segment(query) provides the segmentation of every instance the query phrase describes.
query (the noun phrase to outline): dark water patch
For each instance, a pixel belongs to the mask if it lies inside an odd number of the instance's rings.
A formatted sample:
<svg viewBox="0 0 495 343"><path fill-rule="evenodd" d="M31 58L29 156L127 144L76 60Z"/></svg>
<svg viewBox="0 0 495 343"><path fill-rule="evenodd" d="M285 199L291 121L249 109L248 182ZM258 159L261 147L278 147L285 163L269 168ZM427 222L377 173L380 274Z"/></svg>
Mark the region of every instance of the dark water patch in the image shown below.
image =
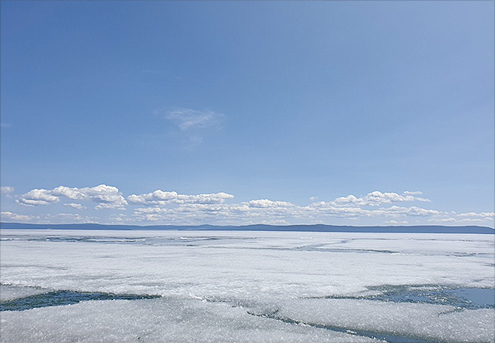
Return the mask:
<svg viewBox="0 0 495 343"><path fill-rule="evenodd" d="M78 292L64 290L60 291L54 291L0 302L0 311L22 311L36 308L52 306L58 306L75 304L82 301L99 300L135 300L161 298L157 295L143 295L121 294L90 292Z"/></svg>
<svg viewBox="0 0 495 343"><path fill-rule="evenodd" d="M495 289L483 288L471 288L417 287L398 286L394 287L389 286L385 289L382 294L370 297L373 300L399 302L424 303L446 305L468 309L495 308ZM378 287L376 288L370 288L370 290L383 290L383 288Z"/></svg>
<svg viewBox="0 0 495 343"><path fill-rule="evenodd" d="M468 288L460 288L456 289L447 289L443 291L457 298L465 299L470 302L473 306L481 308L495 308L495 289Z"/></svg>
<svg viewBox="0 0 495 343"><path fill-rule="evenodd" d="M495 289L491 288L483 288L451 287L424 285L426 286L386 286L368 287L369 290L378 292L378 294L358 296L329 296L321 298L334 299L359 299L403 303L425 303L439 305L448 305L463 309L468 309L495 308Z"/></svg>

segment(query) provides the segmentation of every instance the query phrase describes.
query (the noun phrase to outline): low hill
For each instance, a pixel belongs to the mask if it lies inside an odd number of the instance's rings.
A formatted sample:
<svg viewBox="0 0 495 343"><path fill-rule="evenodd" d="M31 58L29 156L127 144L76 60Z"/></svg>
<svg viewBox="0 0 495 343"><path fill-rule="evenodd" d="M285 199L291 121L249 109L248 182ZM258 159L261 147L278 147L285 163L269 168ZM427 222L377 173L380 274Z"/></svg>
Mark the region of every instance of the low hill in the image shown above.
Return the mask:
<svg viewBox="0 0 495 343"><path fill-rule="evenodd" d="M321 224L303 225L266 225L262 224L238 226L223 226L207 225L187 226L165 225L151 225L147 226L127 225L106 225L90 223L80 224L39 224L7 223L0 223L0 229L55 229L78 230L183 230L236 231L289 231L312 232L359 232L382 233L442 233L477 234L495 234L495 230L493 228L478 226L338 226Z"/></svg>

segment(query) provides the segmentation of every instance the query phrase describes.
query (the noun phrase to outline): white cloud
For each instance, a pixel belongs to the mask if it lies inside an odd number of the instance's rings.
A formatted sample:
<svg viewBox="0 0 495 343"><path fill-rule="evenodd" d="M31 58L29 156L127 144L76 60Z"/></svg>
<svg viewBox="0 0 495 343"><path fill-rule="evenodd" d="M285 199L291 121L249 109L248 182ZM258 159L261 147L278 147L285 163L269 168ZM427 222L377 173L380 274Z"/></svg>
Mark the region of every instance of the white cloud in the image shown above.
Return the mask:
<svg viewBox="0 0 495 343"><path fill-rule="evenodd" d="M67 206L80 210L86 209L86 207L81 204L75 203L67 203L63 205Z"/></svg>
<svg viewBox="0 0 495 343"><path fill-rule="evenodd" d="M430 202L430 200L425 198L417 197L415 195L423 194L420 192L413 192L407 191L402 194L387 192L383 193L379 191L375 191L370 193L363 197L357 197L353 195L349 195L344 197L340 197L331 202L330 203L336 206L341 206L341 205L362 207L365 206L378 206L384 204L388 204L396 202L412 202L416 201L425 202Z"/></svg>
<svg viewBox="0 0 495 343"><path fill-rule="evenodd" d="M481 218L494 219L495 217L495 213L493 212L485 212L477 213L473 212L470 212L466 213L461 213L457 216L462 217Z"/></svg>
<svg viewBox="0 0 495 343"><path fill-rule="evenodd" d="M259 223L273 221L287 222L284 219L290 217L294 214L285 206L277 207L277 202L273 202L268 200L261 201L254 201L256 206L250 206L248 202L237 204L213 203L184 203L177 206L167 208L159 207L151 207L139 208L134 211L134 218L145 221L161 219L168 223L173 224L178 222L187 225L211 223L213 221L218 224L234 224ZM262 204L264 207L258 206Z"/></svg>
<svg viewBox="0 0 495 343"><path fill-rule="evenodd" d="M442 214L439 211L420 208L415 206L409 207L410 208L396 206L392 206L392 207L385 209L390 213L396 213L405 215L410 216L430 216Z"/></svg>
<svg viewBox="0 0 495 343"><path fill-rule="evenodd" d="M349 195L345 197L340 197L334 200L333 203L336 204L353 204L360 205L358 204L364 205L366 205L365 204L362 198L357 198L357 197L353 195Z"/></svg>
<svg viewBox="0 0 495 343"><path fill-rule="evenodd" d="M46 222L51 223L95 223L95 218L93 218L79 214L80 213L65 213L61 212L63 213L51 214L46 214L45 219Z"/></svg>
<svg viewBox="0 0 495 343"><path fill-rule="evenodd" d="M247 201L246 202L230 204L222 203L184 203L172 205L171 201L167 207L145 207L136 209L134 213L135 219L147 220L160 218L169 223L181 222L187 224L200 224L209 223L213 220L218 223L224 222L233 223L260 223L277 221L292 222L321 222L322 218L339 218L356 220L362 218L402 218L400 223L404 222L407 217L430 217L440 214L440 212L414 206L410 207L402 207L396 206L367 209L354 206L336 206L331 203L321 202L312 204L308 206L299 206L288 202L265 199ZM150 205L159 205L156 201L147 203ZM398 219L393 219L398 223Z"/></svg>
<svg viewBox="0 0 495 343"><path fill-rule="evenodd" d="M153 191L155 192L138 195L132 195L127 198L128 203L137 204L148 206L158 205L159 206L165 206L169 204L184 204L189 203L206 204L223 203L227 199L231 199L235 196L223 192L210 194L188 195L179 194L174 191L170 192L159 190Z"/></svg>
<svg viewBox="0 0 495 343"><path fill-rule="evenodd" d="M458 221L454 218L433 218L428 220L429 222L444 223L453 223Z"/></svg>
<svg viewBox="0 0 495 343"><path fill-rule="evenodd" d="M116 187L104 185L103 184L95 187L73 188L62 186L57 187L51 190L39 189L35 189L21 196L17 201L20 204L29 206L42 205L47 205L53 203L59 202L61 197L64 197L73 200L88 200L99 203L98 208L114 208L121 209L128 203Z"/></svg>
<svg viewBox="0 0 495 343"><path fill-rule="evenodd" d="M126 200L116 187L105 185L104 184L94 187L76 188L72 188L61 186L55 188L51 191L53 195L64 196L70 199L75 200L91 200L100 203L109 205L113 205L115 207L121 207L127 204Z"/></svg>
<svg viewBox="0 0 495 343"><path fill-rule="evenodd" d="M260 222L261 224L272 225L289 225L290 223L285 220L281 219L277 220L264 220Z"/></svg>
<svg viewBox="0 0 495 343"><path fill-rule="evenodd" d="M174 142L178 142L182 148L191 149L201 145L205 136L219 130L224 119L225 114L209 110L198 110L186 108L177 108L173 109L167 108L162 108L153 111L154 114L163 118L172 123L172 127L176 127L178 130L171 130L168 132L168 136L174 139Z"/></svg>
<svg viewBox="0 0 495 343"><path fill-rule="evenodd" d="M148 214L144 216L144 220L149 221L155 222L163 219L163 217L159 215L155 214Z"/></svg>
<svg viewBox="0 0 495 343"><path fill-rule="evenodd" d="M406 221L399 221L393 220L389 220L384 222L387 224L400 225L405 225L409 223Z"/></svg>
<svg viewBox="0 0 495 343"><path fill-rule="evenodd" d="M6 186L2 186L1 189L1 193L4 194L8 194L13 193L15 189L13 188L15 187Z"/></svg>
<svg viewBox="0 0 495 343"><path fill-rule="evenodd" d="M11 221L24 222L39 218L40 217L35 216L23 215L18 214L7 211L3 212L1 212L1 220L4 221Z"/></svg>
<svg viewBox="0 0 495 343"><path fill-rule="evenodd" d="M288 202L280 201L273 201L266 199L262 199L260 200L252 200L246 203L249 207L262 208L268 208L287 207L293 207L294 205Z"/></svg>
<svg viewBox="0 0 495 343"><path fill-rule="evenodd" d="M464 225L489 225L494 226L495 212L470 212L457 214L455 211L451 211L449 212L440 212L436 215L433 215L432 218L428 219L429 222L444 223L456 223Z"/></svg>
<svg viewBox="0 0 495 343"><path fill-rule="evenodd" d="M64 220L71 220L80 221L84 218L82 216L78 214L66 213L59 213L55 216L57 217Z"/></svg>
<svg viewBox="0 0 495 343"><path fill-rule="evenodd" d="M154 111L154 114L164 114L165 118L177 124L182 131L194 129L199 129L216 126L220 124L222 119L224 118L224 114L212 111L200 111L191 109L183 108L172 110L168 110L162 109Z"/></svg>
<svg viewBox="0 0 495 343"><path fill-rule="evenodd" d="M421 195L424 193L420 191L406 191L404 192L403 193L403 194L408 195Z"/></svg>
<svg viewBox="0 0 495 343"><path fill-rule="evenodd" d="M116 187L104 185L93 187L75 188L60 186L50 190L42 189L35 189L18 197L17 204L30 206L55 204L64 201L63 205L80 210L79 214L61 214L61 217L51 216L46 220L86 220L83 211L87 209L82 201L90 201L97 204L96 210L109 208L125 210L130 207L132 215L120 215L110 214L106 221L131 223L152 222L163 224L189 225L206 224L232 225L270 223L289 223L298 224L307 223L352 224L359 223L359 225L374 223L395 224L404 224L408 223L425 224L429 222L446 223L487 223L495 218L494 212L470 212L464 213L444 212L418 205L418 203L426 204L430 200L420 197L421 192L410 192L396 193L375 191L360 197L353 195L343 196L330 201L313 202L305 206L297 205L287 201L264 199L257 199L241 202L232 202L234 195L222 192L203 194L180 194L174 191L166 191L158 190L143 194L135 194L125 197ZM27 216L10 220L27 221ZM9 214L10 218L17 218L14 214ZM409 202L408 206L403 206Z"/></svg>
<svg viewBox="0 0 495 343"><path fill-rule="evenodd" d="M135 209L135 215L136 213L143 214L152 214L163 213L167 212L167 209L158 207L148 207L146 208L139 208Z"/></svg>
<svg viewBox="0 0 495 343"><path fill-rule="evenodd" d="M16 200L16 202L22 205L30 206L47 205L58 202L60 201L59 197L52 195L51 191L43 189L33 189L27 193L23 194L20 199Z"/></svg>
<svg viewBox="0 0 495 343"><path fill-rule="evenodd" d="M111 209L126 210L126 207L123 205L127 205L127 203L123 204L124 203L114 203L108 202L110 203L101 202L103 203L100 203L96 206L95 207L96 210L107 209Z"/></svg>
<svg viewBox="0 0 495 343"><path fill-rule="evenodd" d="M308 207L314 211L317 216L326 215L324 216L339 217L393 217L416 216L431 216L440 214L440 211L426 209L415 206L407 207L394 206L386 207L377 207L381 202L372 200L371 203L364 200L369 197L360 198L350 195L350 196L338 198L334 201L324 202L323 201L310 204ZM391 202L386 197L383 203L387 204ZM397 199L394 195L392 198Z"/></svg>
<svg viewBox="0 0 495 343"><path fill-rule="evenodd" d="M375 191L370 193L364 198L368 205L379 205L384 203L401 202L406 202L419 201L428 202L429 200L427 199L416 197L413 195L404 193L400 195L396 193L384 193L377 191Z"/></svg>

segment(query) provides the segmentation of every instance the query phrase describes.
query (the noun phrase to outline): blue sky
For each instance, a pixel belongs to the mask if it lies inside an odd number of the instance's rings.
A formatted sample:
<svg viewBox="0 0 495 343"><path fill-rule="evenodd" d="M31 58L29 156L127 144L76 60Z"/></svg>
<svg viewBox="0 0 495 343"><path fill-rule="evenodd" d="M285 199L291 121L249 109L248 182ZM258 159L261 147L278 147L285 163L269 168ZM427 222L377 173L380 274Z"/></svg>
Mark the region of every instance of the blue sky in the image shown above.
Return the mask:
<svg viewBox="0 0 495 343"><path fill-rule="evenodd" d="M494 3L490 1L279 2L63 1L1 1L1 149L2 221L41 223L84 222L146 224L180 224L317 223L355 225L434 224L494 226Z"/></svg>

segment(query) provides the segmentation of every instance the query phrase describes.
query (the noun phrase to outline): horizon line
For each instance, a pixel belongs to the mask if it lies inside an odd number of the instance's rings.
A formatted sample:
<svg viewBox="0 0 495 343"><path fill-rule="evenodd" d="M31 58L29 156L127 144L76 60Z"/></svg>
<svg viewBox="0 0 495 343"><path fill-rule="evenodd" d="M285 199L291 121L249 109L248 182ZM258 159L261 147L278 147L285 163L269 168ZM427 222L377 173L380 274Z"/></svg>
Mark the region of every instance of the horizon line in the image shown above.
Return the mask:
<svg viewBox="0 0 495 343"><path fill-rule="evenodd" d="M0 229L53 229L57 230L64 229L85 230L93 230L99 228L103 230L112 228L119 229L125 229L160 230L160 228L167 230L203 230L236 231L236 229L247 231L290 231L313 232L367 232L398 233L402 232L407 233L471 233L475 234L480 233L491 233L495 234L495 228L486 226L470 225L457 226L449 225L382 225L352 226L348 225L316 224L267 224L225 225L202 224L188 225L160 224L141 225L127 224L74 223L57 224L47 223L34 223L0 222Z"/></svg>

